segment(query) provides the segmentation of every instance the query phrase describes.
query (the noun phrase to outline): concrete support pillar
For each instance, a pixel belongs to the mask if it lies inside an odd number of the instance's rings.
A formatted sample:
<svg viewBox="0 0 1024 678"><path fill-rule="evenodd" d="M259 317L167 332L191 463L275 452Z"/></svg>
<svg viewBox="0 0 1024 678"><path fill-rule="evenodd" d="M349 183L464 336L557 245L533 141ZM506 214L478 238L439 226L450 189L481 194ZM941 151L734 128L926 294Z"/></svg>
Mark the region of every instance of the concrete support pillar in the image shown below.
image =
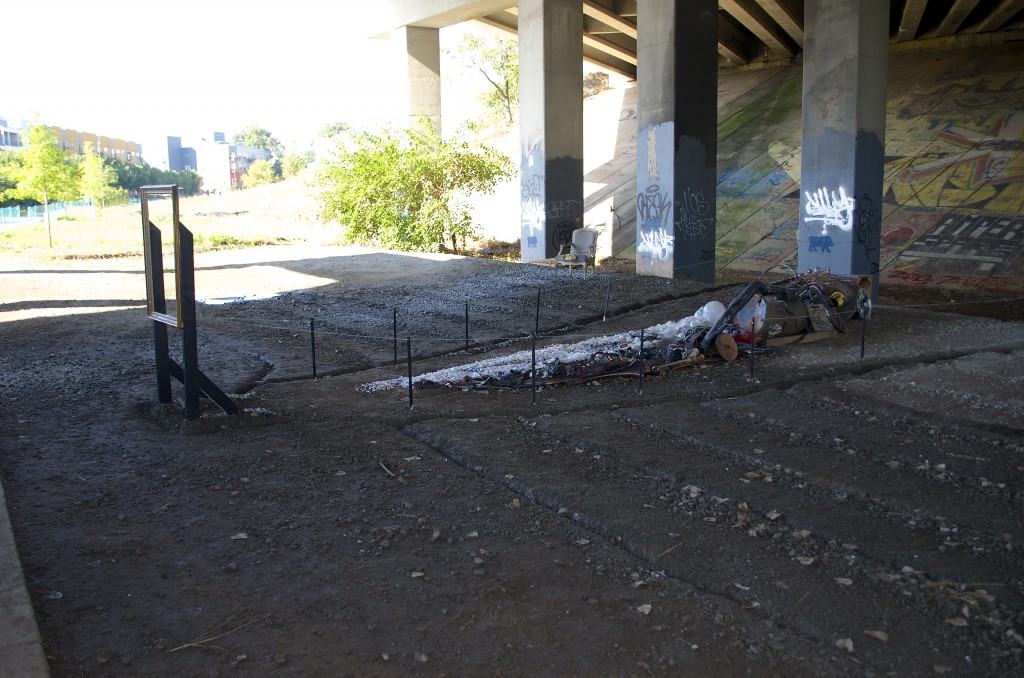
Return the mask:
<svg viewBox="0 0 1024 678"><path fill-rule="evenodd" d="M583 226L583 145L582 42L583 22L582 3L577 0L522 0L518 3L519 19L521 166L521 260L527 262L553 257L557 253L559 242L570 240L572 231Z"/></svg>
<svg viewBox="0 0 1024 678"><path fill-rule="evenodd" d="M889 0L822 0L805 4L805 47L803 63L803 128L798 266L801 272L814 268L830 269L835 274L872 274L877 295L880 246L886 103Z"/></svg>
<svg viewBox="0 0 1024 678"><path fill-rule="evenodd" d="M718 0L639 0L638 5L638 92L636 273L670 278L688 276L707 283L714 282L717 139Z"/></svg>
<svg viewBox="0 0 1024 678"><path fill-rule="evenodd" d="M396 56L400 71L400 77L404 77L407 83L403 93L402 111L407 115L399 122L409 126L416 126L423 117L429 118L435 129L441 132L441 86L439 30L435 28L428 28L408 26L393 30L391 37L398 52Z"/></svg>

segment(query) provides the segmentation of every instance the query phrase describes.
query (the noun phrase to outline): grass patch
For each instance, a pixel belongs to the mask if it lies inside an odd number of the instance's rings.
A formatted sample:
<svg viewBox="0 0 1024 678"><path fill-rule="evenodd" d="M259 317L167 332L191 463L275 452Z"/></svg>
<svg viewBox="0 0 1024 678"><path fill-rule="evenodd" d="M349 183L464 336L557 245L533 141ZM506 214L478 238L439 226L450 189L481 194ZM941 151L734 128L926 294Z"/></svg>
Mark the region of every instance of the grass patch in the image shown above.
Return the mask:
<svg viewBox="0 0 1024 678"><path fill-rule="evenodd" d="M337 229L320 223L316 217L316 205L301 181L296 180L215 196L198 196L179 200L180 222L193 233L197 250L252 247L264 245L309 242L320 244L337 242ZM111 206L99 213L88 207L72 208L65 212L51 213L53 248L49 247L47 229L43 220L29 223L0 223L0 251L57 258L84 259L141 255L143 238L140 205ZM153 222L164 231L165 250L171 248L169 201L155 201L150 204Z"/></svg>

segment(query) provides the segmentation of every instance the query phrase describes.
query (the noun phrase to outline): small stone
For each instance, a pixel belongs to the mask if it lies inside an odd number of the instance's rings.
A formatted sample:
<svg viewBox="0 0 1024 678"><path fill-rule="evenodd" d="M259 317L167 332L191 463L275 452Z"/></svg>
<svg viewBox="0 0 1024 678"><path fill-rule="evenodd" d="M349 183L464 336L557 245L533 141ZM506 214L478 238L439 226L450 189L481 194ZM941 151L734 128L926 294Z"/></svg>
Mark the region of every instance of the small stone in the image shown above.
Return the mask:
<svg viewBox="0 0 1024 678"><path fill-rule="evenodd" d="M834 643L839 649L844 649L848 652L853 652L854 648L852 639L848 638L843 638L838 640Z"/></svg>
<svg viewBox="0 0 1024 678"><path fill-rule="evenodd" d="M416 653L415 658L417 662L424 663L428 662L429 658L425 653Z"/></svg>

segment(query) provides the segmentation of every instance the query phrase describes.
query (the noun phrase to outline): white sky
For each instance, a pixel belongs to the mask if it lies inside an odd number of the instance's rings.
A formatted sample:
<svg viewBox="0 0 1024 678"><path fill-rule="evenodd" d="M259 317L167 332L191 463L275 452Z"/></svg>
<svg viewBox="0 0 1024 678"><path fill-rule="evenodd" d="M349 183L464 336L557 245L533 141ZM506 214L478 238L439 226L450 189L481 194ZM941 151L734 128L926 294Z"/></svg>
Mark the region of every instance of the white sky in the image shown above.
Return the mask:
<svg viewBox="0 0 1024 678"><path fill-rule="evenodd" d="M302 152L326 123L339 121L360 126L376 125L395 112L392 93L399 84L392 73L393 49L388 41L366 39L368 27L381 6L374 0L180 0L164 3L147 0L40 0L24 5L24 21L5 25L0 40L0 62L9 76L0 99L0 114L12 127L35 117L50 125L142 142L144 156L151 164L158 165L169 135L192 139L220 130L229 137L250 124L264 126L289 148Z"/></svg>

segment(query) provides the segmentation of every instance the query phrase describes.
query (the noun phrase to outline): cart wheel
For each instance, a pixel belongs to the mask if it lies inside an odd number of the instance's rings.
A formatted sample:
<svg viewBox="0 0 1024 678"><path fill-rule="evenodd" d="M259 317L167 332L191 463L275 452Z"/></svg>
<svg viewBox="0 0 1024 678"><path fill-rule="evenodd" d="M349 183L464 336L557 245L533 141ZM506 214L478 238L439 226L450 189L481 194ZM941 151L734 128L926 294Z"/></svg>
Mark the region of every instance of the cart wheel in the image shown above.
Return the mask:
<svg viewBox="0 0 1024 678"><path fill-rule="evenodd" d="M732 336L723 333L716 338L715 343L717 351L722 358L727 361L734 361L738 356L738 349L735 341Z"/></svg>

